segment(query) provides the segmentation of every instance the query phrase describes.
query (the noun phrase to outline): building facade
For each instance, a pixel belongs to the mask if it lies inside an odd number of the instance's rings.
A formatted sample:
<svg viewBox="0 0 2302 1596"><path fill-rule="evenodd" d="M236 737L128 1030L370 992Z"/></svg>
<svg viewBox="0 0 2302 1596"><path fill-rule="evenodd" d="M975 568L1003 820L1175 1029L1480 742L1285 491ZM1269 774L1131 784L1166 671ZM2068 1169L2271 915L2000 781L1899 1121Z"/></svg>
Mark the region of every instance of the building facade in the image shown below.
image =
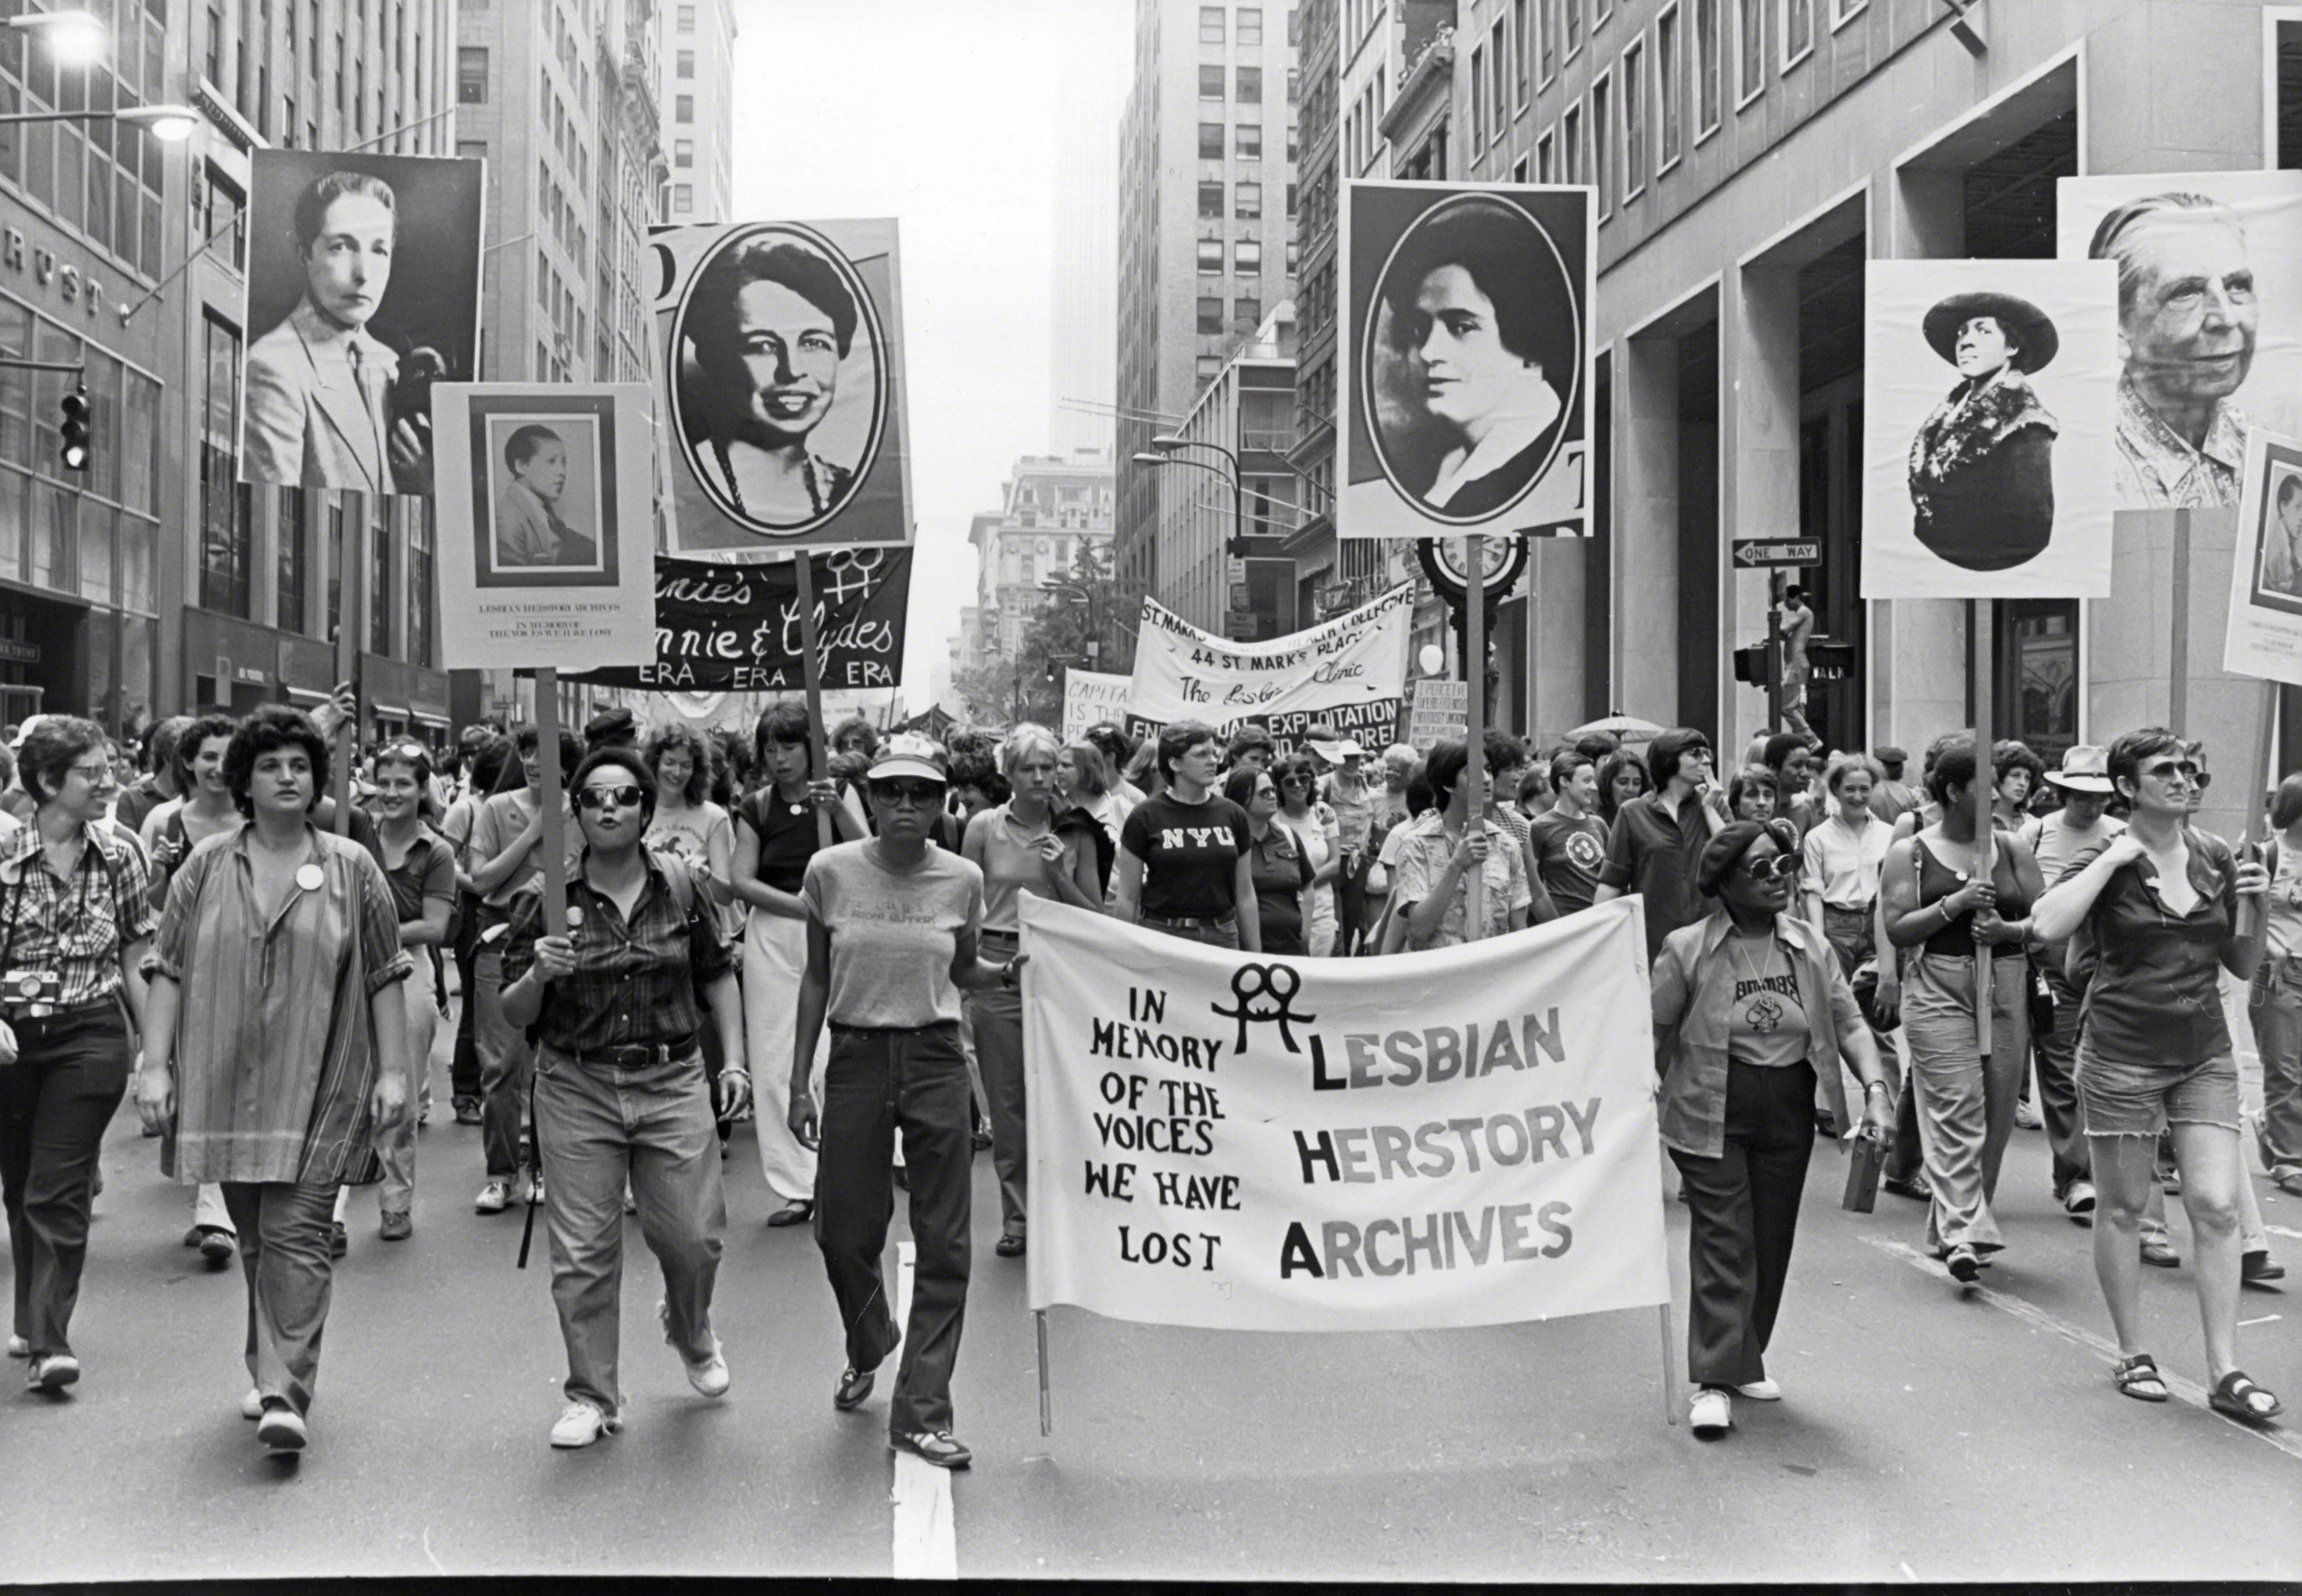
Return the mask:
<svg viewBox="0 0 2302 1596"><path fill-rule="evenodd" d="M664 152L668 175L660 217L676 224L734 222L732 187L733 148L732 78L736 25L733 0L668 0L658 11L656 101L664 121Z"/></svg>
<svg viewBox="0 0 2302 1596"><path fill-rule="evenodd" d="M996 659L1014 659L1021 655L1031 621L1048 603L1065 601L1066 594L1046 584L1064 583L1087 548L1108 550L1113 534L1114 483L1108 453L1090 449L1058 456L1025 456L1017 461L1004 488L1001 510L974 517L968 534L979 561L975 602L962 609L960 644L952 662L955 676Z"/></svg>
<svg viewBox="0 0 2302 1596"><path fill-rule="evenodd" d="M1117 505L1115 560L1122 583L1156 593L1165 592L1165 551L1158 545L1166 494L1199 491L1174 472L1138 466L1132 458L1189 414L1205 386L1294 289L1298 79L1294 70L1300 13L1277 0L1253 4L1138 0L1133 81L1122 126L1119 189Z"/></svg>

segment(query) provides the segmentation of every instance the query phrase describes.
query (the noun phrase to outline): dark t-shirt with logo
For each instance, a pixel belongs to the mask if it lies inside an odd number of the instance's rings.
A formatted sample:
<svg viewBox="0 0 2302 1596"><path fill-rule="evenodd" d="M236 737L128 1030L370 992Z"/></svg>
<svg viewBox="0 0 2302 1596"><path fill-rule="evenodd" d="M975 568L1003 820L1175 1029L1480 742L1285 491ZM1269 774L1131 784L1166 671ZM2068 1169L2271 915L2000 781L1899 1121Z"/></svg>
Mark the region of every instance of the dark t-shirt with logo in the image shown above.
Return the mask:
<svg viewBox="0 0 2302 1596"><path fill-rule="evenodd" d="M1144 917L1161 919L1219 919L1235 913L1235 865L1251 846L1250 824L1243 808L1216 794L1199 803L1188 805L1164 793L1146 801L1130 812L1122 828L1122 846L1145 863L1139 905Z"/></svg>
<svg viewBox="0 0 2302 1596"><path fill-rule="evenodd" d="M1605 824L1593 816L1569 818L1554 809L1529 821L1529 833L1541 881L1562 915L1592 908L1606 858L1609 833Z"/></svg>

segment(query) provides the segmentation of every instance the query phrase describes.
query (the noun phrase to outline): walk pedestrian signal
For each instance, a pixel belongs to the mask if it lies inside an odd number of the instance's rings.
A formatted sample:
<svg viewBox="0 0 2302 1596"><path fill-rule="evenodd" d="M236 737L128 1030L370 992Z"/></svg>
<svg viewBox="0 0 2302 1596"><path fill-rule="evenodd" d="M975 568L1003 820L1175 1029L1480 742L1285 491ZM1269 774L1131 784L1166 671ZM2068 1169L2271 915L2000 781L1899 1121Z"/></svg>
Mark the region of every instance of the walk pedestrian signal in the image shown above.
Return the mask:
<svg viewBox="0 0 2302 1596"><path fill-rule="evenodd" d="M1733 676L1736 683L1760 687L1767 686L1766 657L1766 644L1755 644L1733 650Z"/></svg>
<svg viewBox="0 0 2302 1596"><path fill-rule="evenodd" d="M88 467L91 457L90 407L83 382L66 392L61 399L61 437L60 458L64 469L74 473L85 472Z"/></svg>

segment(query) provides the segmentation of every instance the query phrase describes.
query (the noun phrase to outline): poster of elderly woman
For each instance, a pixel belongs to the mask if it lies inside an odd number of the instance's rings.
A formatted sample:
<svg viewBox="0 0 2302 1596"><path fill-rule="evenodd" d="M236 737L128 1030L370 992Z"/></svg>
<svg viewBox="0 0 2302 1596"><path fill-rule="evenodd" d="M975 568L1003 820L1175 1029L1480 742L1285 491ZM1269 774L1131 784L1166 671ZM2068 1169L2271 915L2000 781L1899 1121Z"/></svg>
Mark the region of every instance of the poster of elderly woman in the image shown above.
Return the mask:
<svg viewBox="0 0 2302 1596"><path fill-rule="evenodd" d="M1346 185L1340 219L1347 332L1338 340L1338 385L1343 415L1338 531L1342 536L1441 537L1486 532L1578 535L1585 529L1588 480L1590 190L1580 188L1356 181Z"/></svg>
<svg viewBox="0 0 2302 1596"><path fill-rule="evenodd" d="M895 222L886 220L655 228L653 231L668 460L678 553L908 544L912 542Z"/></svg>
<svg viewBox="0 0 2302 1596"><path fill-rule="evenodd" d="M2114 273L2105 261L1875 261L1869 266L1861 596L1866 599L2103 597L2109 593L2117 351Z"/></svg>

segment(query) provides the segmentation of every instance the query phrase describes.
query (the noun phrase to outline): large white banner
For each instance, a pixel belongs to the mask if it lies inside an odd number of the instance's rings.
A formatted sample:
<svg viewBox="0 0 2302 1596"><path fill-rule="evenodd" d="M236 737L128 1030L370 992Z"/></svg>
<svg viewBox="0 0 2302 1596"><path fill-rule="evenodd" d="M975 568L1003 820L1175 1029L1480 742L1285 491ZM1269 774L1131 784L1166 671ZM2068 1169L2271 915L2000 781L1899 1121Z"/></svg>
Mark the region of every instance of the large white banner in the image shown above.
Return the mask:
<svg viewBox="0 0 2302 1596"><path fill-rule="evenodd" d="M2106 261L1876 260L1868 265L1861 596L1867 600L1921 598L2060 599L2107 597L2112 572L2113 433L2118 372L2115 271ZM1747 535L1796 536L1799 527L1742 528Z"/></svg>
<svg viewBox="0 0 2302 1596"><path fill-rule="evenodd" d="M1063 742L1076 742L1090 727L1105 720L1125 723L1127 717L1127 694L1135 685L1135 678L1101 670L1068 670L1063 673Z"/></svg>
<svg viewBox="0 0 2302 1596"><path fill-rule="evenodd" d="M2249 425L2302 438L2302 171L2178 172L2062 178L2057 186L2058 254L2064 259L2096 258L2116 263L2121 363L2113 485L2118 509L2234 507L2239 500L2244 449Z"/></svg>
<svg viewBox="0 0 2302 1596"><path fill-rule="evenodd" d="M2250 430L2245 463L2223 669L2302 686L2302 445L2257 426Z"/></svg>
<svg viewBox="0 0 2302 1596"><path fill-rule="evenodd" d="M1207 1328L1298 1331L1470 1327L1668 1303L1646 946L1634 901L1619 901L1504 938L1379 960L1275 960L1205 946L1027 895L1021 906L1032 1227L1028 1282L1033 1307L1071 1303L1114 1319Z"/></svg>
<svg viewBox="0 0 2302 1596"><path fill-rule="evenodd" d="M1397 741L1411 633L1415 593L1404 584L1357 609L1303 632L1257 643L1232 643L1201 630L1147 597L1138 639L1130 707L1133 718L1155 725L1195 718L1222 728L1250 719L1282 739L1299 739L1307 727L1320 721L1372 748Z"/></svg>

